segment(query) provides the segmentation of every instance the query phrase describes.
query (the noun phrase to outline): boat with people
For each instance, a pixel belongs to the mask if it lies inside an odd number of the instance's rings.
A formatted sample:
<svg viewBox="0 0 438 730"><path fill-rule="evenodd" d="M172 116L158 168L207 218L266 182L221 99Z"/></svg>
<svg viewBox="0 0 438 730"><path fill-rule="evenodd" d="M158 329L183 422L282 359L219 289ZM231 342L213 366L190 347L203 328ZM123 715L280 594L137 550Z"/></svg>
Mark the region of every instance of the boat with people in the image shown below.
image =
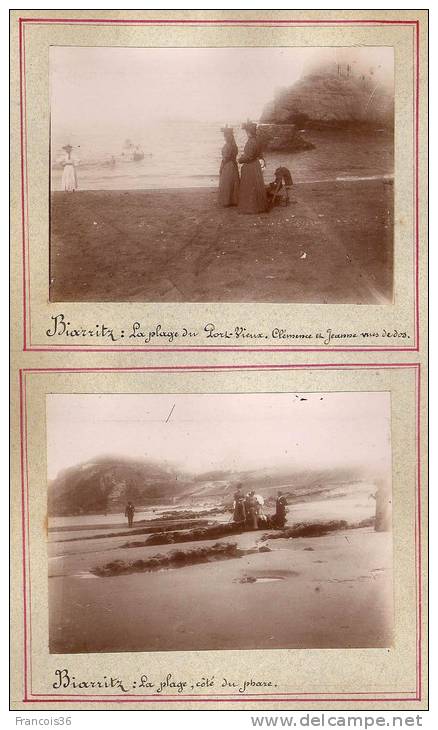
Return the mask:
<svg viewBox="0 0 438 730"><path fill-rule="evenodd" d="M138 144L134 144L130 139L126 139L122 151L121 156L124 161L140 161L144 159L145 155L140 145Z"/></svg>

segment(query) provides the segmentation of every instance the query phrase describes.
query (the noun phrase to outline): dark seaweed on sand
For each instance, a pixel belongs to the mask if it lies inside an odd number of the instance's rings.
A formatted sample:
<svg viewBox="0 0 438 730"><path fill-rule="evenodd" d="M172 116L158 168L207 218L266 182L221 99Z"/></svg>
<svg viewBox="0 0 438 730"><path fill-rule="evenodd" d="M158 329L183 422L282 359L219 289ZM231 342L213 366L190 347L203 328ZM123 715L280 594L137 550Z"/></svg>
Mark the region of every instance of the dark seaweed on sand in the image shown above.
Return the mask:
<svg viewBox="0 0 438 730"><path fill-rule="evenodd" d="M282 538L299 538L304 537L311 538L324 536L330 532L351 529L355 529L373 526L375 521L374 517L365 519L360 522L352 524L344 520L333 520L324 522L306 523L299 523L281 530L264 534L261 539L264 540Z"/></svg>
<svg viewBox="0 0 438 730"><path fill-rule="evenodd" d="M227 524L220 524L207 527L197 528L181 531L168 531L152 535L144 540L131 541L122 545L123 548L140 547L155 545L197 541L215 539L232 534L236 534L243 531L241 526L231 523Z"/></svg>
<svg viewBox="0 0 438 730"><path fill-rule="evenodd" d="M245 528L238 524L232 523L227 523L184 530L170 530L153 534L142 540L134 540L123 544L121 548L136 548L156 545L191 542L215 539L245 532ZM320 537L332 531L374 526L374 518L368 518L352 525L343 520L334 520L325 522L307 523L299 523L281 530L275 529L262 535L261 540L281 538L316 537Z"/></svg>
<svg viewBox="0 0 438 730"><path fill-rule="evenodd" d="M115 560L102 566L98 566L91 572L100 577L110 577L137 572L147 572L167 568L180 567L188 565L226 559L241 556L241 551L238 550L236 543L216 543L212 546L195 548L188 550L173 550L169 553L165 555L161 554L157 554L147 559L138 559L134 561Z"/></svg>

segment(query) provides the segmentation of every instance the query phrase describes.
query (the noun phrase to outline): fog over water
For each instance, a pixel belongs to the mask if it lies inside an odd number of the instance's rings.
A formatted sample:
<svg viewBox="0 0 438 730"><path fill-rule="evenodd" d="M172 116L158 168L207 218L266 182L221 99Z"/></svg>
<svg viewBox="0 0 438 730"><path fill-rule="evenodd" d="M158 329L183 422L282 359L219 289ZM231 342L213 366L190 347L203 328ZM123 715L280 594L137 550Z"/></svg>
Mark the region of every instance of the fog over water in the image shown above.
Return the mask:
<svg viewBox="0 0 438 730"><path fill-rule="evenodd" d="M336 73L336 63L351 63L355 76L372 71L377 84L386 85L393 81L393 50L389 48L154 48L122 48L52 47L50 51L51 123L52 164L51 190L61 190L63 147L68 143L72 145L77 168L79 190L152 189L217 186L223 140L220 127L226 123L234 127L237 145L241 151L247 139L240 125L248 118L258 120L265 106L279 89L292 85L304 74L329 69ZM313 134L308 139L316 145L312 154L300 153L292 159L284 152L267 155L265 179L269 180L277 166L297 164L294 179L298 182L331 179L347 174L353 159L358 177L393 173L392 156L379 136L368 140L365 150L353 139L331 140L329 144ZM133 161L124 152L127 138L144 153L144 158Z"/></svg>
<svg viewBox="0 0 438 730"><path fill-rule="evenodd" d="M139 132L153 121L179 119L210 122L245 121L248 117L258 119L264 107L273 97L277 89L291 85L304 73L338 61L351 62L354 68L368 71L372 66L382 83L391 84L393 77L393 49L388 47L320 48L254 48L170 48L58 47L50 47L51 123L55 135L103 131L131 135Z"/></svg>

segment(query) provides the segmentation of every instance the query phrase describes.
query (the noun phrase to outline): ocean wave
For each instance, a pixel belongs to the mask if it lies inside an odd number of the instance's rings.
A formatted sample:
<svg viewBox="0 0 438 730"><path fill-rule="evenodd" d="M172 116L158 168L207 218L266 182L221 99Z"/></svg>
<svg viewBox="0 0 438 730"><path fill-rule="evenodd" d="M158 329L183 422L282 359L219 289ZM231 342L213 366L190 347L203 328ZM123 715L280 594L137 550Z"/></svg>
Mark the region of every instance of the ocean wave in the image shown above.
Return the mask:
<svg viewBox="0 0 438 730"><path fill-rule="evenodd" d="M394 180L394 174L380 174L382 175L358 176L337 176L335 179L338 181L356 181L377 180L385 180L383 179Z"/></svg>

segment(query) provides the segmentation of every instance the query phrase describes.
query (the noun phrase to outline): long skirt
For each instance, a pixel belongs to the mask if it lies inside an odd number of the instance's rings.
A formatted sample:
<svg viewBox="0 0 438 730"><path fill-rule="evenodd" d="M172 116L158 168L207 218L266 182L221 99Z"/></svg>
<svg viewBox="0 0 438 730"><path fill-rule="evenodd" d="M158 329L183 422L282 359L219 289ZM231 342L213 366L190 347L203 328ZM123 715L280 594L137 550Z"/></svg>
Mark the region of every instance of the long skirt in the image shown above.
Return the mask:
<svg viewBox="0 0 438 730"><path fill-rule="evenodd" d="M233 521L236 523L241 523L245 522L245 508L243 502L238 502L235 506L233 516Z"/></svg>
<svg viewBox="0 0 438 730"><path fill-rule="evenodd" d="M260 162L256 160L252 162L243 164L241 170L241 179L239 193L239 199L238 208L240 213L261 213L267 211L267 200L265 187Z"/></svg>
<svg viewBox="0 0 438 730"><path fill-rule="evenodd" d="M246 514L246 522L248 529L254 529L254 530L258 529L258 517L256 508L252 507L250 507Z"/></svg>
<svg viewBox="0 0 438 730"><path fill-rule="evenodd" d="M64 191L68 191L70 192L76 190L77 186L77 177L75 168L73 164L68 164L64 166L62 177L62 187Z"/></svg>
<svg viewBox="0 0 438 730"><path fill-rule="evenodd" d="M225 207L237 205L239 192L239 175L237 163L232 161L228 161L223 166L220 174L219 185L219 204Z"/></svg>

